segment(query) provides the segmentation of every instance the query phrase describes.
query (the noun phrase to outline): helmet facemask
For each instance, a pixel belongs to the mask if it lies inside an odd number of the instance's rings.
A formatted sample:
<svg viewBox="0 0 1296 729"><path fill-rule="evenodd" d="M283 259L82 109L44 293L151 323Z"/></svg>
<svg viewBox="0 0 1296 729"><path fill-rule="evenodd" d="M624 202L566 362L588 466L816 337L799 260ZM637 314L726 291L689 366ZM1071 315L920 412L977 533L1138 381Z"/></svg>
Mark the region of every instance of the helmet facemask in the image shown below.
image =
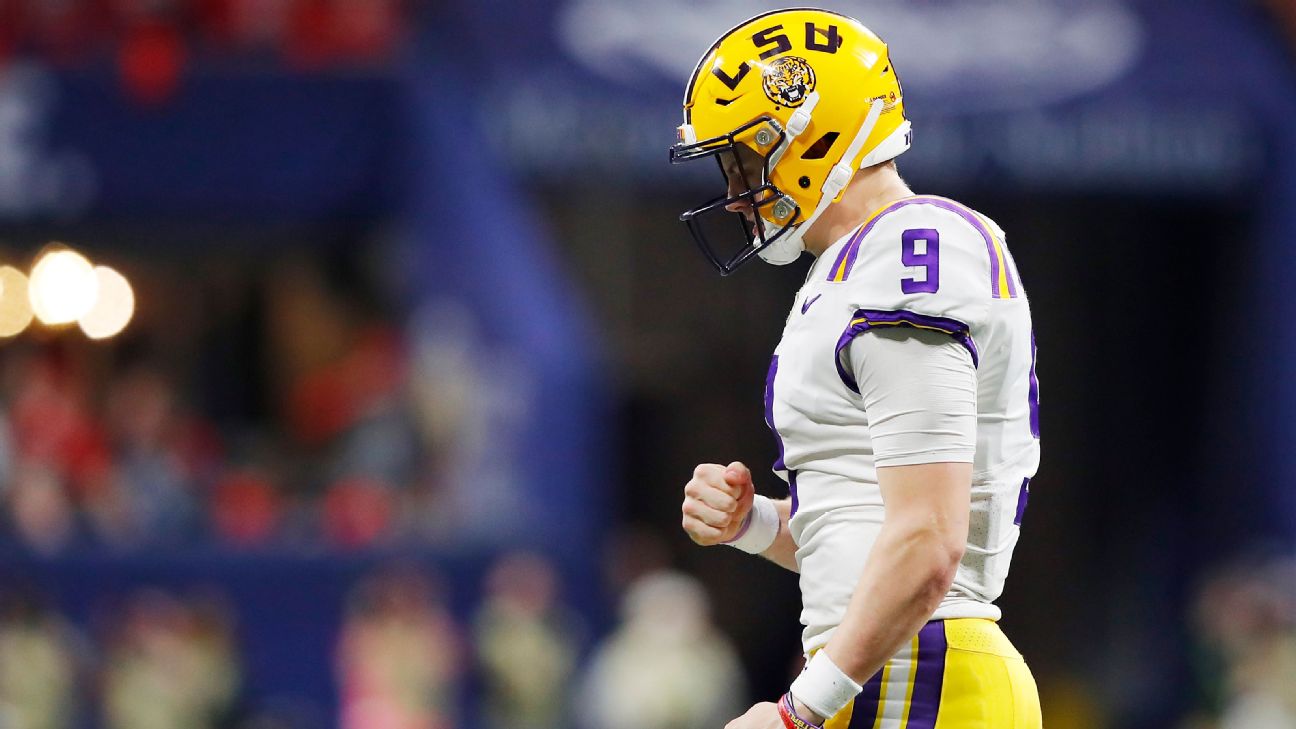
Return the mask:
<svg viewBox="0 0 1296 729"><path fill-rule="evenodd" d="M801 252L799 237L792 234L803 219L802 210L792 197L785 194L770 182L770 170L787 146L787 135L775 119L760 117L726 134L700 141L688 140L685 128L681 128L681 141L669 150L671 162L677 164L707 157L715 157L727 186L726 194L684 212L679 218L687 225L694 240L706 258L723 276L727 276L755 255L762 255L768 262L780 264L793 262ZM731 234L724 236L742 243L735 253L723 254L722 249L732 250L734 246L715 243L717 220L723 221L726 213L737 217L742 235L741 239ZM751 221L743 211L730 211L728 207L736 204L750 208ZM736 173L737 185L733 184L728 166ZM737 186L738 194L729 194Z"/></svg>

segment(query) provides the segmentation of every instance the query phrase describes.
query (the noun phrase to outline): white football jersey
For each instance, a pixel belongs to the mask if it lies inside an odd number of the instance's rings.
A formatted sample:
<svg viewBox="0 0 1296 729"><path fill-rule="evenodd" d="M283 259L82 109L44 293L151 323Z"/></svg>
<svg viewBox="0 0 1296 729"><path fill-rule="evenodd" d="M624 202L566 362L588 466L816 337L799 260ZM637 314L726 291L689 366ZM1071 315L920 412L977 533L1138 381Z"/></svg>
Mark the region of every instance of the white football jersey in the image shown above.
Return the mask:
<svg viewBox="0 0 1296 729"><path fill-rule="evenodd" d="M953 201L931 196L904 197L873 215L863 226L830 247L817 259L795 301L768 372L764 413L780 447L775 471L789 483L792 499L791 533L796 542L803 604L804 643L807 652L822 646L841 619L885 516L867 418L847 357L850 341L875 327L914 327L944 331L969 350L977 372L977 420L968 546L950 590L933 617L937 619L967 617L1000 618L993 601L1001 594L1026 502L1029 480L1038 466L1038 384L1035 374L1035 348L1028 301L1001 231L992 221Z"/></svg>

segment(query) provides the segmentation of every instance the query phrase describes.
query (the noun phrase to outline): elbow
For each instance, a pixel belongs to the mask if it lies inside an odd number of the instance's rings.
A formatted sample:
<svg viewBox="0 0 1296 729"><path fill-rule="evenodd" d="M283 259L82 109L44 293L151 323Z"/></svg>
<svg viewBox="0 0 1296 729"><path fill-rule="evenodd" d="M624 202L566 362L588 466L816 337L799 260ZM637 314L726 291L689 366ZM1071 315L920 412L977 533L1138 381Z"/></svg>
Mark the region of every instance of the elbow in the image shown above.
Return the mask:
<svg viewBox="0 0 1296 729"><path fill-rule="evenodd" d="M966 549L966 534L962 537L957 539L949 538L943 539L937 553L934 563L934 575L944 586L943 590L948 590L954 579L958 568L964 556Z"/></svg>
<svg viewBox="0 0 1296 729"><path fill-rule="evenodd" d="M927 552L930 556L926 565L923 594L927 601L935 608L950 590L966 549L966 539L939 538L933 541L932 548Z"/></svg>

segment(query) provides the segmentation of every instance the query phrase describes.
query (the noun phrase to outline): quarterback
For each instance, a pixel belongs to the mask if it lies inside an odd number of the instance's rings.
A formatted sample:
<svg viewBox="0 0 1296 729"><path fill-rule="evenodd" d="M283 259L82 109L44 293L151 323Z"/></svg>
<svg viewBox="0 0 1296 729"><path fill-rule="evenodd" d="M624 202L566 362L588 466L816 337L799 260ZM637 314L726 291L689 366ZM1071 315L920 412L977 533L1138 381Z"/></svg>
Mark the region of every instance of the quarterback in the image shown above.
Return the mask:
<svg viewBox="0 0 1296 729"><path fill-rule="evenodd" d="M794 9L762 14L728 31L704 54L689 82L672 162L715 158L728 182L726 194L681 215L706 257L725 276L755 256L781 266L809 252L815 259L793 304L767 372L763 412L779 449L774 471L789 484L790 498L774 500L755 494L750 471L741 463L698 465L684 489L682 528L700 545L729 544L799 573L806 668L777 703L759 703L727 728L1034 729L1042 725L1038 697L1031 671L997 624L1001 594L1039 457L1038 402L1034 339L1027 297L1002 231L991 219L950 199L911 193L893 162L913 141L901 87L884 42L854 19L822 10ZM726 251L708 221L736 215L743 235Z"/></svg>

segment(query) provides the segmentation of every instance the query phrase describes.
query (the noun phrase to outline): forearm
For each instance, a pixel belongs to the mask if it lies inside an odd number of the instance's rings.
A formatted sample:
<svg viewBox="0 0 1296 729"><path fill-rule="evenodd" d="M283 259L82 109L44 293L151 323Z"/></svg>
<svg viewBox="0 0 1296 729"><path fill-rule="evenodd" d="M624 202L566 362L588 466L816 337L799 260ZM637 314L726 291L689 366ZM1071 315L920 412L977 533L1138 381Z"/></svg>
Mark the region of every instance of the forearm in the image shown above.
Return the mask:
<svg viewBox="0 0 1296 729"><path fill-rule="evenodd" d="M824 650L839 667L859 683L863 683L876 673L930 618L951 586L958 563L957 555L952 554L945 537L936 529L904 524L885 524L866 562L843 619Z"/></svg>
<svg viewBox="0 0 1296 729"><path fill-rule="evenodd" d="M779 531L774 541L767 549L762 552L761 556L793 572L800 572L795 556L797 546L791 535L789 525L791 506L790 499L772 501L779 515Z"/></svg>

